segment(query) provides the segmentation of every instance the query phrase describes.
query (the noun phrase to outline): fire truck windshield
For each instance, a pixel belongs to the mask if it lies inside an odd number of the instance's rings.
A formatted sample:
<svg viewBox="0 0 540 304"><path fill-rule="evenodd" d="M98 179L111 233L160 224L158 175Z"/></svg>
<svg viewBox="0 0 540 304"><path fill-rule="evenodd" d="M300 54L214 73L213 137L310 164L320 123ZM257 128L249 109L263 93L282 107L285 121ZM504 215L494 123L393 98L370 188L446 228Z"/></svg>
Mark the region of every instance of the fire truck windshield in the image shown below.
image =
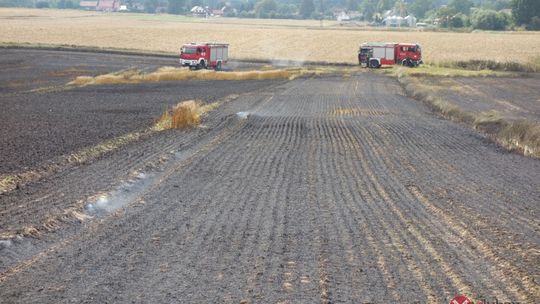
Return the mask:
<svg viewBox="0 0 540 304"><path fill-rule="evenodd" d="M181 52L185 54L195 54L197 50L196 48L190 47L182 47Z"/></svg>

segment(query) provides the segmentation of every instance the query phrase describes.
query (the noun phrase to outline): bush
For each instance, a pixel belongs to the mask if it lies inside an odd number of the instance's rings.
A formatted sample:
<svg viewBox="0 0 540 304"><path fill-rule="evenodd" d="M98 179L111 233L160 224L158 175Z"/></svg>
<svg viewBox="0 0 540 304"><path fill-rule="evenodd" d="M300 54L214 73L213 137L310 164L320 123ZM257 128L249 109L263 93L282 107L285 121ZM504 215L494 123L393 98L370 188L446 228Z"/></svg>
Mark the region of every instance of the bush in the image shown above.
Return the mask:
<svg viewBox="0 0 540 304"><path fill-rule="evenodd" d="M512 8L512 14L515 21L517 25L527 25L531 24L532 20L535 16L540 17L540 1L536 0L512 0L511 6Z"/></svg>
<svg viewBox="0 0 540 304"><path fill-rule="evenodd" d="M253 12L241 11L239 15L238 16L238 17L243 18L255 18L255 13Z"/></svg>
<svg viewBox="0 0 540 304"><path fill-rule="evenodd" d="M0 7L34 7L32 0L0 0Z"/></svg>
<svg viewBox="0 0 540 304"><path fill-rule="evenodd" d="M75 8L75 7L74 3L70 0L61 0L57 2L56 6L60 9L70 9Z"/></svg>
<svg viewBox="0 0 540 304"><path fill-rule="evenodd" d="M536 16L532 17L529 23L526 27L527 30L540 30L540 17Z"/></svg>
<svg viewBox="0 0 540 304"><path fill-rule="evenodd" d="M461 28L465 26L465 21L467 18L468 17L463 14L459 13L451 17L448 22L449 27L454 28Z"/></svg>
<svg viewBox="0 0 540 304"><path fill-rule="evenodd" d="M36 1L35 7L38 8L49 8L49 3L45 1L38 1L37 3Z"/></svg>
<svg viewBox="0 0 540 304"><path fill-rule="evenodd" d="M510 23L510 17L506 14L497 12L493 10L476 10L472 15L471 20L471 24L474 29L489 30L504 30Z"/></svg>

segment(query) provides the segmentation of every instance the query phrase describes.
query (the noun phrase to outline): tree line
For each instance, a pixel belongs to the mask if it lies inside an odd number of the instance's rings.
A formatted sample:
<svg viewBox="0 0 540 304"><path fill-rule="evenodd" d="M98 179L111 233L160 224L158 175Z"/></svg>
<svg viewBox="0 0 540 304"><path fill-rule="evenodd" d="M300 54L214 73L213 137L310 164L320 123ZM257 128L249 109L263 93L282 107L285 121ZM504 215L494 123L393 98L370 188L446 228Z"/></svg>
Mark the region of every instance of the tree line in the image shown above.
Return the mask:
<svg viewBox="0 0 540 304"><path fill-rule="evenodd" d="M510 29L516 26L531 30L540 30L540 0L124 0L121 2L131 8L144 7L144 12L152 13L159 12L166 12L172 14L189 14L191 8L195 6L207 7L211 9L224 9L224 16L229 17L252 18L320 19L334 19L336 11L355 12L353 19L369 22L374 25L380 24L388 12L403 17L412 14L419 20L441 27L458 29L465 28L488 30L501 30ZM78 8L80 3L76 0L0 0L0 7ZM511 14L506 13L511 10Z"/></svg>

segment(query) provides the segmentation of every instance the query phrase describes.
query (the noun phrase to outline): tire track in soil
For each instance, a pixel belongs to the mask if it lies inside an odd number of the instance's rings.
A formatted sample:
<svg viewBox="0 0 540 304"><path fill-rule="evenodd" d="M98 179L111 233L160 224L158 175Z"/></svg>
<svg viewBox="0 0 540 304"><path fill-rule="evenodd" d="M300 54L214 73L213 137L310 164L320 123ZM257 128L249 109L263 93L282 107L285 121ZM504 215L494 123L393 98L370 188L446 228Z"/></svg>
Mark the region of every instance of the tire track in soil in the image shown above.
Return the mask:
<svg viewBox="0 0 540 304"><path fill-rule="evenodd" d="M516 184L504 177L495 178L501 167L481 167L482 161L475 160L473 169L485 171L454 174L452 162L464 157L479 158L487 151L490 157L504 163L508 158L467 130L428 114L424 106L403 96L395 81L363 72L350 78L330 77L293 80L277 93L235 101L229 107L236 110L239 104L247 104L248 118L240 123L217 130L201 149L181 165L167 168L162 180L126 208L91 225L71 240L46 252L35 263L3 280L0 295L19 301L60 302L72 299L89 302L237 302L314 303L445 302L457 293L533 302L540 299L535 281L523 282L513 276L533 276L537 267L528 260L519 265L499 253L489 241L496 237L497 231L488 231L481 235L463 222L487 209L488 199L479 199L479 205L463 211L433 198L431 193L442 187L455 186L458 193L471 192L471 197L487 196L505 222L513 214L524 219L532 218L525 208L505 208L503 199L485 192L511 184L534 208L534 193L526 193L534 184ZM534 246L538 232L522 219L509 233L534 232L521 238ZM535 160L511 157L511 169L534 173ZM468 185L470 181L485 175L486 190ZM40 292L30 286L42 286ZM503 189L502 197L511 196Z"/></svg>

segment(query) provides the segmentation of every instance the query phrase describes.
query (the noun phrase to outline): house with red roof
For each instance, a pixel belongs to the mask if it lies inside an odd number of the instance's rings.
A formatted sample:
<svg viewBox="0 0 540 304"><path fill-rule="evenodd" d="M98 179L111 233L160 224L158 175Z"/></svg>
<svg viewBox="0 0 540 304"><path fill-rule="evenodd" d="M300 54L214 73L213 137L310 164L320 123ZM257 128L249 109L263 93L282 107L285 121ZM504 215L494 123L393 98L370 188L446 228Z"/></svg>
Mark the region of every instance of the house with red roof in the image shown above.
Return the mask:
<svg viewBox="0 0 540 304"><path fill-rule="evenodd" d="M118 11L120 7L120 1L118 0L98 0L97 9L99 11Z"/></svg>

